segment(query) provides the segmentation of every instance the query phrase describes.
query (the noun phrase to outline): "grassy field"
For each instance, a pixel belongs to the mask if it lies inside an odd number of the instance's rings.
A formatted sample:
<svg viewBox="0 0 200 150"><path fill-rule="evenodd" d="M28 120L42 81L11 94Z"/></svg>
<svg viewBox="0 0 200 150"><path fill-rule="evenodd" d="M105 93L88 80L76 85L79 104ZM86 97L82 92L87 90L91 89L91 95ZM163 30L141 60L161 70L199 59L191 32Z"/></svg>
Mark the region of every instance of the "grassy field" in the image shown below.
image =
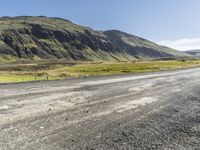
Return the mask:
<svg viewBox="0 0 200 150"><path fill-rule="evenodd" d="M24 82L28 81L49 80L54 80L65 79L75 77L81 77L98 76L131 73L150 72L175 69L193 67L200 66L200 61L177 61L151 61L129 62L122 62L118 63L110 62L103 62L105 63L99 62L56 62L52 63L48 62L27 63L0 63L0 83Z"/></svg>

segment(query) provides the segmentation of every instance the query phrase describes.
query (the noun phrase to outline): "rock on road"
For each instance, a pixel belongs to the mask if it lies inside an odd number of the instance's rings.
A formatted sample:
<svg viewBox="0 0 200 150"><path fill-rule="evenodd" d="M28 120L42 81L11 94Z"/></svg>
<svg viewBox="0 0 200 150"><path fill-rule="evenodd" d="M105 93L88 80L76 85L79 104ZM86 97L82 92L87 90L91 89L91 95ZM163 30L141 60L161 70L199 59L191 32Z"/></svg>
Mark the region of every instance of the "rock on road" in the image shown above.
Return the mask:
<svg viewBox="0 0 200 150"><path fill-rule="evenodd" d="M103 77L97 77L81 79L74 79L59 81L47 81L27 83L9 84L0 84L0 150L69 150L73 149L78 150L97 150L143 150L147 149L170 150L196 150L200 149L200 68L191 68L189 69L132 75L123 75Z"/></svg>

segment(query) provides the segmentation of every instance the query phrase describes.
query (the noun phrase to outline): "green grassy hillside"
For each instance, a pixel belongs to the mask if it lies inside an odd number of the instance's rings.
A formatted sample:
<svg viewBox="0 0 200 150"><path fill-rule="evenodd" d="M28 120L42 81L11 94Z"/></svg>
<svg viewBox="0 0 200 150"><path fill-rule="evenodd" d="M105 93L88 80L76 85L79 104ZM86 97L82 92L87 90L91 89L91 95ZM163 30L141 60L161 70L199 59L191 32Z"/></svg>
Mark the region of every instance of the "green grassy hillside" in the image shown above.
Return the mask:
<svg viewBox="0 0 200 150"><path fill-rule="evenodd" d="M108 31L97 31L87 27L77 25L67 20L59 18L52 18L40 16L41 17L32 17L25 16L21 17L6 17L0 18L0 61L11 61L28 59L30 60L53 59L64 59L70 61L74 60L87 61L89 60L94 61L124 61L140 59L170 58L179 57L188 57L188 55L184 53L165 47L161 46L149 41L139 37L135 36L119 31L114 30Z"/></svg>

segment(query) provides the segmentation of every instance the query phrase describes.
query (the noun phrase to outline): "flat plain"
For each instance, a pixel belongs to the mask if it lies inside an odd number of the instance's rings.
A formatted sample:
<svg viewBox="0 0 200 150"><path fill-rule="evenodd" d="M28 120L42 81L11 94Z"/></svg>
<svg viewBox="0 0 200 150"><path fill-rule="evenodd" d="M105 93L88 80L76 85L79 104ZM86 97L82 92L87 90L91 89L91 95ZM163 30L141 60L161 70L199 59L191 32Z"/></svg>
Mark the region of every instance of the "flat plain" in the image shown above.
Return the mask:
<svg viewBox="0 0 200 150"><path fill-rule="evenodd" d="M195 67L200 66L200 60L171 60L165 61L161 60L147 61L139 61L117 62L102 62L82 61L78 62L72 61L73 62L66 61L45 60L41 61L36 61L31 62L29 61L8 63L10 62L0 62L0 83L24 82L31 81L52 80L56 80L74 78L97 76L115 75L133 73L140 73L160 71L179 69L184 68Z"/></svg>

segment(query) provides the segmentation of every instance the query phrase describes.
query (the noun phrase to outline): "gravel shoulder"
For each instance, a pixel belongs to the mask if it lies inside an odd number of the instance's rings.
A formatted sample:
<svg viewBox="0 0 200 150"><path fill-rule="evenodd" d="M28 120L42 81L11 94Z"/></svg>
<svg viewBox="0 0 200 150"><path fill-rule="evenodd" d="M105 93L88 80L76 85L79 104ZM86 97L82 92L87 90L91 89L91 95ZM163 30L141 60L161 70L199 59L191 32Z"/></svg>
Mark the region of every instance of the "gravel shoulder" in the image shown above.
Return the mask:
<svg viewBox="0 0 200 150"><path fill-rule="evenodd" d="M142 150L146 149L177 150L192 150L200 149L200 87L200 68L192 68L188 69L155 73L150 73L142 75L126 75L80 79L75 79L59 81L10 84L0 84L0 128L1 132L0 141L0 146L2 150L18 149L23 150L31 149L35 150L42 149L46 150L83 149L95 149L104 150L125 149Z"/></svg>

